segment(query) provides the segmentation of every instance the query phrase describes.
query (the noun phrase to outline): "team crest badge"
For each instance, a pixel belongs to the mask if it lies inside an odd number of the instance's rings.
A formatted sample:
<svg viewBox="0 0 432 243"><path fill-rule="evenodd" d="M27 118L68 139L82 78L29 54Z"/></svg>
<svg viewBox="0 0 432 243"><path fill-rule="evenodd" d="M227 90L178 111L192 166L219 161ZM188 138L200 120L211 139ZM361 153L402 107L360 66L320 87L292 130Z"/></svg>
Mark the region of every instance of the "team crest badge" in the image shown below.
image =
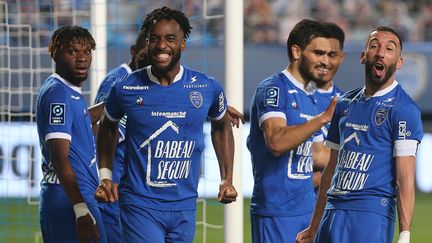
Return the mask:
<svg viewBox="0 0 432 243"><path fill-rule="evenodd" d="M203 98L201 93L197 91L192 91L189 96L190 100L194 107L199 108L202 106L203 102Z"/></svg>
<svg viewBox="0 0 432 243"><path fill-rule="evenodd" d="M387 109L378 109L375 114L375 124L379 126L380 125L384 122L387 117L388 111Z"/></svg>

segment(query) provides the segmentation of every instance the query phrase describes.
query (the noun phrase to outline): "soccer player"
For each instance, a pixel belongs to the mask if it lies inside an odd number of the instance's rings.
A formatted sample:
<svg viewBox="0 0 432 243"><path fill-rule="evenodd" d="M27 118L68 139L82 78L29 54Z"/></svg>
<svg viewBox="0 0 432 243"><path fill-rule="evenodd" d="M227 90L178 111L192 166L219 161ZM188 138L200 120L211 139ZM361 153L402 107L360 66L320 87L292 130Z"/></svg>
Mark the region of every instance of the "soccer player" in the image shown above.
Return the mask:
<svg viewBox="0 0 432 243"><path fill-rule="evenodd" d="M128 64L124 63L110 71L101 83L98 90L95 100L95 105L105 101L110 89L114 82L123 78L137 69L147 66L149 64L147 60L145 52L146 42L146 37L144 32L139 32L136 42L130 48L131 59ZM118 202L114 202L109 203L101 202L99 205L107 236L108 242L121 242L120 223L120 212ZM124 170L124 156L126 149L126 145L124 141L125 137L126 123L127 118L125 115L120 121L118 125L119 139L113 160L112 180L114 189L115 197L118 198L117 189L121 176ZM98 194L96 194L96 198L99 199Z"/></svg>
<svg viewBox="0 0 432 243"><path fill-rule="evenodd" d="M144 31L140 31L136 40L135 44L130 47L131 60L128 64L124 63L110 71L101 83L95 99L95 104L100 104L100 102L104 102L113 83L120 80L134 71L145 67L149 65L146 53L146 36ZM121 242L120 225L120 216L118 202L113 202L111 203L101 203L99 204L102 217L109 242ZM124 155L126 148L124 143L127 117L125 115L120 121L118 125L119 135L119 141L117 145L113 165L113 187L116 189L112 190L117 194L117 188L124 169ZM240 122L244 124L244 115L231 106L228 106L227 110L232 126L238 128ZM103 197L99 198L97 192L96 197L102 201L105 201Z"/></svg>
<svg viewBox="0 0 432 243"><path fill-rule="evenodd" d="M92 122L96 122L100 115L96 114L91 114L87 107L85 99L81 92L82 83L86 80L92 59L92 52L95 48L95 42L88 30L77 26L66 26L58 29L54 32L49 43L49 52L55 63L55 73L48 78L42 86L38 95L36 116L38 133L42 152L42 162L43 178L41 184L40 207L40 217L41 229L44 242L88 242L93 241L106 242L105 233L97 203L93 195L98 185L95 144L91 128Z"/></svg>
<svg viewBox="0 0 432 243"><path fill-rule="evenodd" d="M319 115L316 110L316 103L310 81L323 79L329 72L329 57L333 52L327 31L321 24L315 21L305 19L297 23L289 35L287 42L287 50L290 62L287 68L271 76L260 83L256 90L252 103L250 114L251 127L247 142L251 155L253 166L254 185L250 208L251 218L252 239L253 243L264 242L294 242L296 236L308 223L312 214L315 198L312 177L313 171L312 164L312 156L320 155L323 151L314 148L323 147L323 136L319 131L321 127L330 121L336 101L331 102L328 109Z"/></svg>
<svg viewBox="0 0 432 243"><path fill-rule="evenodd" d="M344 53L343 49L345 37L344 31L336 24L332 22L323 22L322 25L327 29L332 50L332 51L328 56L328 73L321 79L315 80L316 88L317 88L315 93L317 112L319 113L325 111L333 98L341 96L344 92L334 84L333 79L340 65L343 61L345 53ZM314 164L314 173L313 180L315 189L315 193L317 196L322 171L328 161L330 153L330 148L323 146L323 150L327 151L327 153L321 153L324 158L320 158L319 161L324 161L324 164ZM321 128L321 131L325 140L327 137L328 129L331 123L328 123Z"/></svg>
<svg viewBox="0 0 432 243"><path fill-rule="evenodd" d="M142 29L147 34L147 55L150 65L131 74L125 79L114 84L106 100L105 115L100 125L97 138L98 155L100 160L100 175L102 180L100 185L109 201L116 200L112 194L112 163L113 153L117 140L117 123L126 113L127 117L125 142L127 150L125 154L125 170L119 186L119 196L122 237L123 242L193 242L196 220L196 204L201 155L204 148L203 133L203 125L207 117L211 118L213 144L219 163L221 179L218 198L223 203L234 202L238 194L232 184L232 177L234 145L230 121L226 113L227 103L222 87L218 81L200 72L188 68L180 64L181 53L186 47L186 41L191 31L189 20L182 12L164 7L155 10L146 16Z"/></svg>
<svg viewBox="0 0 432 243"><path fill-rule="evenodd" d="M421 113L416 104L395 80L396 70L403 66L402 43L399 34L392 29L380 26L370 33L360 59L365 68L365 86L348 92L340 98L337 104L328 134L328 145L331 149L331 158L323 173L321 186L318 199L310 226L297 236L297 242L321 242L386 242L392 242L397 207L399 222L399 236L398 243L409 243L410 228L414 207L415 194L414 183L416 152L423 135Z"/></svg>

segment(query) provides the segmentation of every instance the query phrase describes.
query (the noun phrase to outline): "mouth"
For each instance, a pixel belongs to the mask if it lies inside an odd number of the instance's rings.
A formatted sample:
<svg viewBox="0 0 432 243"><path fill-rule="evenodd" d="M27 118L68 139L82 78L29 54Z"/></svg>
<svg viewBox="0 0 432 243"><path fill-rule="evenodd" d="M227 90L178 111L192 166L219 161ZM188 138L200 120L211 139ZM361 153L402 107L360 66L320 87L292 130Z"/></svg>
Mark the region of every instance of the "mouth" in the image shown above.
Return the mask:
<svg viewBox="0 0 432 243"><path fill-rule="evenodd" d="M379 62L375 62L373 65L373 69L374 73L376 76L380 77L384 76L385 72L385 66L384 64Z"/></svg>
<svg viewBox="0 0 432 243"><path fill-rule="evenodd" d="M77 67L75 70L75 72L79 75L87 75L88 71L88 68L86 67Z"/></svg>
<svg viewBox="0 0 432 243"><path fill-rule="evenodd" d="M170 58L171 55L167 53L155 53L153 56L154 61L159 63L168 62Z"/></svg>
<svg viewBox="0 0 432 243"><path fill-rule="evenodd" d="M320 74L320 76L324 76L328 74L329 70L328 68L322 67L318 67L317 69Z"/></svg>

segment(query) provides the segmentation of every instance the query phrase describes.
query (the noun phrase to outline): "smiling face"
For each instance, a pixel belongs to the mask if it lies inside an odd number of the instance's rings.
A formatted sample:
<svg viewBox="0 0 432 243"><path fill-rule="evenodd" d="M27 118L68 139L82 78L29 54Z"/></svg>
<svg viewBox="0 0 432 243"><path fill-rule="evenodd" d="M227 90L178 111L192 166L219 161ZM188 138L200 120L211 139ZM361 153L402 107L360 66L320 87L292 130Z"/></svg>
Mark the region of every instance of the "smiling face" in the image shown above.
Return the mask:
<svg viewBox="0 0 432 243"><path fill-rule="evenodd" d="M402 67L403 61L401 55L401 44L397 36L391 32L383 31L375 31L370 34L367 45L361 55L361 63L365 65L366 84L378 88L380 87L385 88L393 82L396 74L396 70Z"/></svg>
<svg viewBox="0 0 432 243"><path fill-rule="evenodd" d="M180 63L181 52L185 47L185 39L184 34L178 23L174 20L162 19L155 23L150 27L148 32L147 55L149 63L152 65L152 69L157 73L161 74L165 74L178 71Z"/></svg>
<svg viewBox="0 0 432 243"><path fill-rule="evenodd" d="M73 84L77 86L81 86L81 83L87 79L89 68L92 61L92 48L90 43L80 43L77 39L73 39L71 42L67 42L61 47L56 55L55 59L56 65L56 72L62 77Z"/></svg>
<svg viewBox="0 0 432 243"><path fill-rule="evenodd" d="M318 87L323 86L332 81L333 77L335 76L340 65L343 61L344 57L344 53L340 45L339 40L338 40L334 38L329 38L330 44L331 46L331 50L328 54L328 64L327 69L328 67L328 72L323 78L323 79L317 82Z"/></svg>
<svg viewBox="0 0 432 243"><path fill-rule="evenodd" d="M294 46L293 54L296 60L298 56L299 66L299 70L300 74L305 82L313 81L320 82L328 74L329 70L328 68L329 64L328 54L332 51L329 39L321 37L317 37L312 40L305 48L304 50L300 50L299 46Z"/></svg>

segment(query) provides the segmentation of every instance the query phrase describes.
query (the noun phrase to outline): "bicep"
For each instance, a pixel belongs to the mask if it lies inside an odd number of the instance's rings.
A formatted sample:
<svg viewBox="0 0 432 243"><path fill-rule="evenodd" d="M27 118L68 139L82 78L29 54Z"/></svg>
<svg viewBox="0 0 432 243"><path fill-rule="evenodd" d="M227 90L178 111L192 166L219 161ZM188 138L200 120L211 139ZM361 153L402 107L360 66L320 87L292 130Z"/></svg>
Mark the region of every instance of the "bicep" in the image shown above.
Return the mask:
<svg viewBox="0 0 432 243"><path fill-rule="evenodd" d="M285 119L278 117L272 117L274 118L269 118L264 121L263 122L261 126L261 127L263 131L264 137L266 144L267 144L271 143L275 136L279 134L280 134L280 130L285 127L287 127Z"/></svg>
<svg viewBox="0 0 432 243"><path fill-rule="evenodd" d="M51 139L47 141L50 147L51 156L51 160L55 169L58 170L58 169L63 167L65 161L68 161L69 150L70 146L70 141L66 139Z"/></svg>

